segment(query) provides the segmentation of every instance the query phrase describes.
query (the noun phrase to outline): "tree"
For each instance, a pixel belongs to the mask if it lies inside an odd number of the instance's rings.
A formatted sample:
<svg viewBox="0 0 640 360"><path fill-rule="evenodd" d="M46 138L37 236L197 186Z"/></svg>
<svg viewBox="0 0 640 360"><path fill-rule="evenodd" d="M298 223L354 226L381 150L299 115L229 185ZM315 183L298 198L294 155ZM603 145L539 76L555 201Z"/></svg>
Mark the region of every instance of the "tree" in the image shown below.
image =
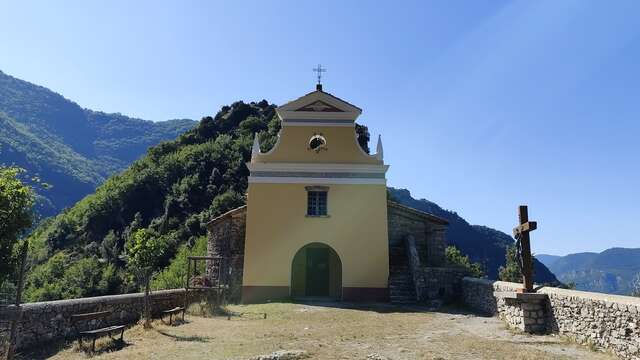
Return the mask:
<svg viewBox="0 0 640 360"><path fill-rule="evenodd" d="M144 303L144 315L145 319L144 328L151 328L150 302L149 297L150 287L150 283L154 270L160 263L166 250L166 245L163 238L145 229L138 229L133 233L132 237L128 243L128 252L127 261L130 268L138 277L143 283L145 288Z"/></svg>
<svg viewBox="0 0 640 360"><path fill-rule="evenodd" d="M448 264L463 267L468 271L471 276L481 278L485 276L484 272L480 264L471 262L468 256L462 254L460 250L454 246L448 246L445 251L446 256Z"/></svg>
<svg viewBox="0 0 640 360"><path fill-rule="evenodd" d="M514 244L506 248L506 261L505 266L501 266L499 269L499 279L503 281L519 283L522 283L523 279L522 273L518 264L519 259L518 258L516 247ZM534 268L533 266L534 262L534 258L532 255L531 260L531 265L532 271Z"/></svg>
<svg viewBox="0 0 640 360"><path fill-rule="evenodd" d="M632 286L631 284L632 290L631 295L636 297L640 297L640 273L638 273L634 278L632 281Z"/></svg>
<svg viewBox="0 0 640 360"><path fill-rule="evenodd" d="M356 128L357 140L362 149L368 154L370 153L369 144L368 146L370 139L370 134L367 126L356 124L355 126Z"/></svg>
<svg viewBox="0 0 640 360"><path fill-rule="evenodd" d="M32 188L24 184L18 177L24 170L13 167L0 167L0 285L14 272L17 262L17 256L15 247L21 235L32 226L33 218L33 214L34 194Z"/></svg>

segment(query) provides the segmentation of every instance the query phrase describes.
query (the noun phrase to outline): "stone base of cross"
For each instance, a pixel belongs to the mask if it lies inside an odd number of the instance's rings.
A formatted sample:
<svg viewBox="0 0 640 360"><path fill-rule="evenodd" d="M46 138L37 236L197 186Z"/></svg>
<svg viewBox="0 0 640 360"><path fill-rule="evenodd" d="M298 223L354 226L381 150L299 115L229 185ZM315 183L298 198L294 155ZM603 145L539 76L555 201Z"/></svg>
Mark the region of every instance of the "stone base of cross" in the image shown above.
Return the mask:
<svg viewBox="0 0 640 360"><path fill-rule="evenodd" d="M513 229L514 236L520 243L520 259L524 287L523 292L528 293L534 292L533 287L533 271L532 266L533 266L529 232L536 230L537 226L537 222L528 220L528 208L525 204L518 207L519 225Z"/></svg>

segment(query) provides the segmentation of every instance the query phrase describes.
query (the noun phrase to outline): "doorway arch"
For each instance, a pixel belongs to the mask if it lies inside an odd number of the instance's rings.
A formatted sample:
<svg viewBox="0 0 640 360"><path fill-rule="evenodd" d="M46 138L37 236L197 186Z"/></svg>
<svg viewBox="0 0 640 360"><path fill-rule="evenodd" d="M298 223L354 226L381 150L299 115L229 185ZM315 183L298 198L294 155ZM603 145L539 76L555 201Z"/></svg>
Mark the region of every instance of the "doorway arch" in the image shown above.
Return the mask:
<svg viewBox="0 0 640 360"><path fill-rule="evenodd" d="M304 246L297 251L292 261L291 284L291 294L293 298L315 297L322 298L329 298L337 300L341 299L342 293L342 266L340 258L334 249L327 245L322 243L311 243Z"/></svg>

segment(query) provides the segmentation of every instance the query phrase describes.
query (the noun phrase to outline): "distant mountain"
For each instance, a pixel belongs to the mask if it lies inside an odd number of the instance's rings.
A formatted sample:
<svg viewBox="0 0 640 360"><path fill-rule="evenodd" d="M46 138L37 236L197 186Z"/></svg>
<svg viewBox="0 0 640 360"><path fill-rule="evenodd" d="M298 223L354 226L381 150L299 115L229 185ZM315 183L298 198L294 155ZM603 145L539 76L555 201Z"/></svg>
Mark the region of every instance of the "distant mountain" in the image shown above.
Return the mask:
<svg viewBox="0 0 640 360"><path fill-rule="evenodd" d="M50 190L38 189L38 212L43 216L50 216L71 205L90 193L109 176L124 169L132 162L144 154L149 147L165 140L171 140L195 126L196 122L187 119L155 122L132 118L119 114L108 114L84 109L75 103L48 89L10 76L0 71L0 165L16 165L26 169L28 178L38 177L40 181L53 185Z"/></svg>
<svg viewBox="0 0 640 360"><path fill-rule="evenodd" d="M640 277L640 248L612 248L599 253L589 252L572 254L558 258L549 264L549 268L563 283L575 283L576 289L581 290L627 295L631 293L633 280Z"/></svg>
<svg viewBox="0 0 640 360"><path fill-rule="evenodd" d="M391 196L397 201L407 206L445 218L450 222L447 232L448 243L457 247L473 261L482 264L489 278L498 279L498 269L505 264L505 258L506 248L516 242L512 237L500 231L484 226L470 224L455 212L445 210L436 204L424 199L414 199L408 190L402 189L389 188ZM534 265L534 275L536 283L550 283L557 284L558 280L542 262L536 261Z"/></svg>
<svg viewBox="0 0 640 360"><path fill-rule="evenodd" d="M542 263L549 268L553 262L554 262L560 258L561 258L561 256L545 254L535 254L536 259L537 259Z"/></svg>

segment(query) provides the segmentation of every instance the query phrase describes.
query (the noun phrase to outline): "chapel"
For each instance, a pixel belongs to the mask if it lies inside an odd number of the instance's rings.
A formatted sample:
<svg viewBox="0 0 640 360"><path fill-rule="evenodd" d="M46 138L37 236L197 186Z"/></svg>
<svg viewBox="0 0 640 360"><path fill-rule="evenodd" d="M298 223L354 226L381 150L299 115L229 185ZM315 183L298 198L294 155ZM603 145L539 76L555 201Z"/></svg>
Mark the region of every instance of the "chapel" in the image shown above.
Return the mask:
<svg viewBox="0 0 640 360"><path fill-rule="evenodd" d="M246 205L230 211L210 221L207 225L209 233L208 255L222 259L208 266L208 275L229 286L228 297L233 301L252 303L296 299L381 302L411 302L442 298L454 292L452 269L446 267L445 253L447 220L388 200L386 175L390 165L385 163L381 138L377 139L376 154L368 154L358 142L355 122L362 113L362 109L323 90L319 83L316 90L278 107L276 111L282 126L276 144L268 152L262 152L256 135L250 160L246 165L249 171Z"/></svg>

